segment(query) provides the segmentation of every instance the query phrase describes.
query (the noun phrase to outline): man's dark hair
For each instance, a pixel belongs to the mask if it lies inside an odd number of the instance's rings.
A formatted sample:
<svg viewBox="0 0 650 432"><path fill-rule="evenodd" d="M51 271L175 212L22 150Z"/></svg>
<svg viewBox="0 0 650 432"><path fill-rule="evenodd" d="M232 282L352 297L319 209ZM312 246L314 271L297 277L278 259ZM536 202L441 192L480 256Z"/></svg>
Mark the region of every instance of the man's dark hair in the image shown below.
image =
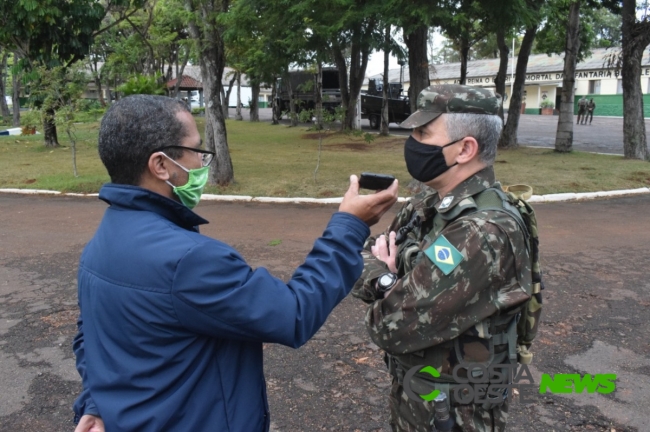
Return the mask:
<svg viewBox="0 0 650 432"><path fill-rule="evenodd" d="M108 109L101 122L98 147L100 157L108 172L113 183L133 185L138 185L147 166L150 155L158 148L171 145L180 145L181 141L187 134L183 123L176 117L179 112L189 112L187 106L181 101L169 97L146 95L133 95L122 99L116 102ZM165 154L175 160L181 156L183 150L171 149L166 149Z"/></svg>

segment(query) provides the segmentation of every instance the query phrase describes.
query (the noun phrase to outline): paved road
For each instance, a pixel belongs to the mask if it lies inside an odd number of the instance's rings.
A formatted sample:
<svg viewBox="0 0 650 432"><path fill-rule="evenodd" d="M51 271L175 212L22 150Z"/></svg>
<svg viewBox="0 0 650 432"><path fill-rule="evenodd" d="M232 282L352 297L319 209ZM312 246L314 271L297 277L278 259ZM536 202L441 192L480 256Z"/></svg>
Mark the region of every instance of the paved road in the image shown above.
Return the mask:
<svg viewBox="0 0 650 432"><path fill-rule="evenodd" d="M623 118L594 117L593 123L589 125L574 125L574 150L615 154L623 154ZM554 147L558 116L522 115L518 132L518 139L521 145L548 147ZM390 127L391 133L406 136L410 133L400 128L397 124L392 123ZM260 120L265 121L271 121L271 109L260 109ZM369 126L368 120L362 120L362 129L372 131ZM249 115L248 110L242 110L243 117L248 121ZM650 119L646 119L646 130L650 133ZM230 109L231 118L234 118L234 109Z"/></svg>
<svg viewBox="0 0 650 432"><path fill-rule="evenodd" d="M535 345L534 379L539 380L540 373L618 373L617 390L614 394L538 395L530 405L512 404L509 431L606 431L645 431L650 420L650 346L646 341L650 330L650 284L648 280L650 232L650 195L632 198L537 205L547 289L542 327ZM89 198L25 196L0 194L0 390L0 431L12 432L29 430L72 431L70 406L80 387L71 348L77 312L75 279L78 256L96 228L106 206L98 200ZM389 380L378 348L370 343L363 325L365 305L350 296L340 304L313 340L298 350L275 345L265 345L265 363L273 425L275 431L388 431L386 401ZM211 221L203 233L233 244L254 267L263 266L286 281L303 259L336 207L328 206L221 203L200 203L196 211ZM386 226L391 215L387 215L373 231ZM270 246L273 240L280 240L280 245Z"/></svg>

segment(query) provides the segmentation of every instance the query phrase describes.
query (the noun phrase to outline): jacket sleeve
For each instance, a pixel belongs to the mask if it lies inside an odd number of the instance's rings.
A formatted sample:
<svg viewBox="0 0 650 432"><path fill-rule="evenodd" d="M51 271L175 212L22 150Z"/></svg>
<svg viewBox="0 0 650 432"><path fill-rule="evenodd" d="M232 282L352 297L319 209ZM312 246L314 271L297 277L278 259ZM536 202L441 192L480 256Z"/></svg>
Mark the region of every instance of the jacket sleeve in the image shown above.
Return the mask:
<svg viewBox="0 0 650 432"><path fill-rule="evenodd" d="M179 262L173 284L172 299L177 316L182 325L195 332L220 338L280 343L292 347L301 346L316 333L334 307L346 296L361 273L363 264L360 253L364 242L370 232L366 224L354 216L340 212L334 214L322 236L318 238L303 264L297 269L288 283L274 277L264 268L252 269L234 249L218 241L206 241L195 246Z"/></svg>
<svg viewBox="0 0 650 432"><path fill-rule="evenodd" d="M74 421L75 424L79 422L80 418L84 415L91 415L100 416L97 408L90 394L87 384L86 364L85 359L84 345L83 324L81 314L80 314L77 322L78 332L73 342L73 348L76 358L76 368L82 379L83 390L74 403L73 410L75 414Z"/></svg>
<svg viewBox="0 0 650 432"><path fill-rule="evenodd" d="M515 275L515 264L508 236L496 224L484 223L481 227L476 221L460 219L444 230L444 236L463 256L463 260L447 276L424 254L412 271L402 276L387 297L376 301L370 306L366 316L366 324L371 337L378 346L391 354L403 354L417 351L455 338L476 324L502 310L526 300L529 296L521 288Z"/></svg>

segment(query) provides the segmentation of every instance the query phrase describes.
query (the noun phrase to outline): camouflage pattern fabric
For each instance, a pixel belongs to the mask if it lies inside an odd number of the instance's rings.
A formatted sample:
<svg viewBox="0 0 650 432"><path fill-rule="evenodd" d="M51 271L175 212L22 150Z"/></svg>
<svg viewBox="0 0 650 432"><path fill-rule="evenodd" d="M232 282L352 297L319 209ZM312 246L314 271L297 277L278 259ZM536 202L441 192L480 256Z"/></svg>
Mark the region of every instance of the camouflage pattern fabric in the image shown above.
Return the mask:
<svg viewBox="0 0 650 432"><path fill-rule="evenodd" d="M417 110L399 126L406 128L413 128L421 126L431 121L444 113L462 113L492 115L497 115L502 102L500 95L489 89L455 84L432 85L421 91L417 100Z"/></svg>
<svg viewBox="0 0 650 432"><path fill-rule="evenodd" d="M431 402L418 403L410 400L401 387L394 378L389 399L391 415L390 424L393 432L431 432L433 428L428 421L422 420L432 418L433 406ZM455 419L456 424L453 430L455 432L498 432L505 431L508 417L508 406L507 402L500 406L486 411L481 406L472 404L451 407L450 413Z"/></svg>
<svg viewBox="0 0 650 432"><path fill-rule="evenodd" d="M397 231L410 223L414 228L399 247L396 259L399 281L384 299L374 289L377 278L388 271L387 266L369 253L376 237L369 238L364 249L364 270L352 292L354 296L370 304L366 317L366 326L373 342L390 355L402 371L421 364L434 367L441 375L438 381L454 384L453 369L459 362L476 363L490 361L488 321L505 316L495 333L504 332L508 316L514 317L518 307L531 297L531 260L525 236L514 219L505 212L492 210L478 211L473 197L495 184L493 169L488 167L463 182L441 199L436 192L425 192L412 198L400 211L386 232ZM391 392L391 419L399 431L424 430L432 412L423 403L406 399L400 379L396 379ZM483 430L475 419L491 419L489 424L505 424L507 409L506 404L484 411L480 406L451 404L458 424L469 423L458 430ZM441 234L462 254L463 259L447 276L424 252ZM494 354L506 354L507 344L494 346ZM465 375L467 370L461 369L460 377ZM411 223L418 216L419 224Z"/></svg>

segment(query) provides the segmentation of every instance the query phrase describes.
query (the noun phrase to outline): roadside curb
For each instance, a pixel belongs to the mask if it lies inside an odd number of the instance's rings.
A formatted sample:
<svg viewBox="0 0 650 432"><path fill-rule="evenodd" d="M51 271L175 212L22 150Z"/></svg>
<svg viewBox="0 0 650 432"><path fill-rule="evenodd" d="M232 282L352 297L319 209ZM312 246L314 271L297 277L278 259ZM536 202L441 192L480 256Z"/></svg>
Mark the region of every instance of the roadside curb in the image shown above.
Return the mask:
<svg viewBox="0 0 650 432"><path fill-rule="evenodd" d="M650 188L639 188L634 189L580 193L564 193L541 195L534 195L527 201L533 203L562 202L587 200L599 198L608 198L650 193ZM239 202L277 203L286 204L317 204L321 205L332 204L338 204L342 202L343 197L321 199L311 198L295 198L261 197L230 195L223 195L205 194L200 198L206 201ZM63 193L59 191L28 189L19 189L6 188L0 189L0 193L6 193L30 195L50 195L80 197L98 197L97 193L88 194L72 193ZM404 197L399 197L397 202L404 202L408 199Z"/></svg>

